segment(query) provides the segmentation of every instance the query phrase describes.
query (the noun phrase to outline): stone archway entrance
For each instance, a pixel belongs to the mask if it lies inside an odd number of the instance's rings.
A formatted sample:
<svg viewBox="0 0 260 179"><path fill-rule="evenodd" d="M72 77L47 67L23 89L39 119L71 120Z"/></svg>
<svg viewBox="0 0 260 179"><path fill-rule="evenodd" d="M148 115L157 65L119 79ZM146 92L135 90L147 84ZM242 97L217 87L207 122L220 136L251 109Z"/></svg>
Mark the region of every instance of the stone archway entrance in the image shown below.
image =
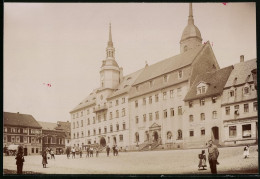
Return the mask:
<svg viewBox="0 0 260 179"><path fill-rule="evenodd" d="M104 137L103 136L100 140L100 145L104 147L106 146L106 141Z"/></svg>
<svg viewBox="0 0 260 179"><path fill-rule="evenodd" d="M157 131L154 131L153 134L153 140L157 142L158 142L159 136Z"/></svg>

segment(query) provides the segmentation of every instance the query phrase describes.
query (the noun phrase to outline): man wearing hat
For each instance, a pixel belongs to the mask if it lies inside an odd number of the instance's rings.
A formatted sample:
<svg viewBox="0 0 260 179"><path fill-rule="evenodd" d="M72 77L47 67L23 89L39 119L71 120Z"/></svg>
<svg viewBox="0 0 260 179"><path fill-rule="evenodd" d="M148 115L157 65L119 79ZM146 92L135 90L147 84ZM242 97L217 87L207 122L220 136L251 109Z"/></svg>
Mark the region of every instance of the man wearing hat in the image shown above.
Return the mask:
<svg viewBox="0 0 260 179"><path fill-rule="evenodd" d="M217 161L219 154L219 153L218 149L216 145L214 145L212 140L209 140L208 145L209 143L208 148L208 154L209 152L208 158L210 166L211 172L213 174L217 174L217 166L215 166L219 163Z"/></svg>

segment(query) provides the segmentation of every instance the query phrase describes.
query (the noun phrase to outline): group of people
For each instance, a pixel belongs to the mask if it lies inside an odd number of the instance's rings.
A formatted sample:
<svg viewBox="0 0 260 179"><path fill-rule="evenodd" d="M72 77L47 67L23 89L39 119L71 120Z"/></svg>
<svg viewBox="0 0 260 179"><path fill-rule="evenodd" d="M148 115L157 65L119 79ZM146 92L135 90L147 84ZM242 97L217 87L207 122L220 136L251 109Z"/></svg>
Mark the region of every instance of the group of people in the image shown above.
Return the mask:
<svg viewBox="0 0 260 179"><path fill-rule="evenodd" d="M119 150L118 146L116 145L115 144L112 148L114 157L115 156L118 156ZM109 145L106 146L107 157L109 157L110 149Z"/></svg>
<svg viewBox="0 0 260 179"><path fill-rule="evenodd" d="M216 145L214 145L212 140L209 140L208 145L208 159L212 175L213 174L217 174L217 165L219 165L218 159L219 153L218 149ZM203 170L207 167L206 161L206 157L205 150L202 150L201 154L198 155L199 161L199 166L198 164L199 170L202 166ZM244 153L243 151L244 158L248 158L249 156L249 145L248 145L244 147Z"/></svg>

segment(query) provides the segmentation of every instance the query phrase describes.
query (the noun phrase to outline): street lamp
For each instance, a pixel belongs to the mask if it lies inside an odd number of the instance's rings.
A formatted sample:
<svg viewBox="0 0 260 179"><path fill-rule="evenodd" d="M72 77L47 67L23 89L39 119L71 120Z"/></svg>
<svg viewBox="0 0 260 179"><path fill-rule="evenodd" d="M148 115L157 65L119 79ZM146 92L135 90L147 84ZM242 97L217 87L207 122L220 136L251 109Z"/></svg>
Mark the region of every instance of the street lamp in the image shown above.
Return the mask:
<svg viewBox="0 0 260 179"><path fill-rule="evenodd" d="M251 72L253 77L255 88L257 91L257 69L253 69Z"/></svg>

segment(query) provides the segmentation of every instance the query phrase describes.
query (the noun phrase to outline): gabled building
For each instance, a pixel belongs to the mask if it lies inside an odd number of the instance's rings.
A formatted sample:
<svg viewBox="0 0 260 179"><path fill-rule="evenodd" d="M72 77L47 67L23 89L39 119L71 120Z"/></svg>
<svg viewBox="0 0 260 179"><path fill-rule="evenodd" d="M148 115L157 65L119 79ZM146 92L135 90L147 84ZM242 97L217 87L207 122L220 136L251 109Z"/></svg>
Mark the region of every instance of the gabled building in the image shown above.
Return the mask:
<svg viewBox="0 0 260 179"><path fill-rule="evenodd" d="M38 154L42 151L42 147L41 140L36 136L41 135L42 131L42 128L32 115L26 114L6 112L4 112L3 119L4 117L3 124L3 139L4 137L3 145L4 147L8 147L9 145L14 144L23 146L24 150L24 155L31 155Z"/></svg>
<svg viewBox="0 0 260 179"><path fill-rule="evenodd" d="M71 145L71 124L68 120L67 122L60 121L57 122L57 127L55 129L60 131L64 131L65 133L65 148L68 147L72 146Z"/></svg>
<svg viewBox="0 0 260 179"><path fill-rule="evenodd" d="M228 67L211 72L205 73L198 76L197 77L184 99L185 103L185 110L184 114L183 123L185 133L183 134L184 138L185 148L201 148L205 147L208 140L212 139L215 144L223 145L224 134L223 127L223 122L221 114L221 107L222 95L224 87L233 69L233 65Z"/></svg>
<svg viewBox="0 0 260 179"><path fill-rule="evenodd" d="M256 68L256 59L244 61L244 56L241 56L240 63L234 65L234 68L230 75L224 88L222 101L221 106L223 123L224 137L225 135L224 142L225 145L230 145L249 144L257 142L258 136L258 113L257 92L255 88L254 83L253 77L251 71Z"/></svg>
<svg viewBox="0 0 260 179"><path fill-rule="evenodd" d="M71 145L77 147L84 147L88 144L98 144L104 147L107 145L115 145L132 150L141 150L149 148L153 149L159 146L163 148L171 148L204 147L206 140L213 138L215 143L224 144L223 140L225 133L222 129L221 107L222 103L221 98L222 92L231 71L232 67L220 69L212 48L209 42L203 43L201 34L194 22L192 5L190 2L188 21L187 25L183 31L180 42L180 54L174 56L163 60L151 65L146 64L145 67L131 74L123 76L123 68L119 66L115 58L115 50L112 39L111 24L109 27L109 38L106 50L106 59L102 61L100 72L100 86L94 90L70 112L71 116L71 132L72 140ZM199 121L198 114L204 113L204 122ZM190 110L189 101L194 101L194 108ZM202 102L208 106L199 106ZM192 124L189 120L192 120L192 114L194 120Z"/></svg>
<svg viewBox="0 0 260 179"><path fill-rule="evenodd" d="M57 130L56 128L58 127L56 123L46 122L38 121L38 122L42 127L42 137L41 135L42 141L42 150L44 151L47 149L51 149L53 150L55 154L61 154L65 152L65 132L62 130Z"/></svg>

